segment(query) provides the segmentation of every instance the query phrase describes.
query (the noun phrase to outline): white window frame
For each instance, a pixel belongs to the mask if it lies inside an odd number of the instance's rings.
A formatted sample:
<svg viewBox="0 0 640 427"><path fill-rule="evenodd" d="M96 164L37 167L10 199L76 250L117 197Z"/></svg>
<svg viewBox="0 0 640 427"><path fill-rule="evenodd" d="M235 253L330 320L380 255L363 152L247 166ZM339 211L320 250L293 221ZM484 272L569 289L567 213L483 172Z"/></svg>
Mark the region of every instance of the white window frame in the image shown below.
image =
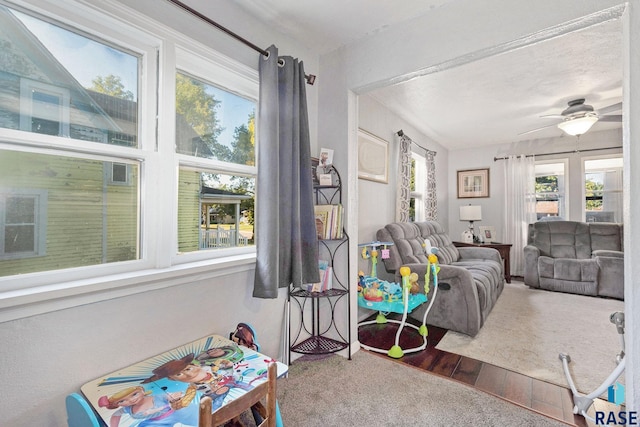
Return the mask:
<svg viewBox="0 0 640 427"><path fill-rule="evenodd" d="M201 49L193 50L194 46L177 44L175 50L175 71L172 83L175 92L175 73L179 72L256 102L257 107L259 92L258 75L256 71L233 61L209 49ZM178 168L185 168L203 172L208 172L257 178L257 166L240 165L216 160L175 153ZM175 240L176 244L174 253L171 258L171 264L180 264L214 258L239 255L248 255L255 258L256 246L247 246L182 253L177 253L177 234ZM175 111L175 95L173 101L173 111ZM171 121L175 126L175 114Z"/></svg>
<svg viewBox="0 0 640 427"><path fill-rule="evenodd" d="M258 99L258 74L256 70L216 52L211 48L145 16L120 2L104 0L95 5L73 0L0 0L5 5L55 22L91 37L140 55L139 87L138 148L104 144L12 129L0 129L0 149L60 155L139 165L140 193L140 255L138 260L59 270L0 277L0 322L74 306L166 287L253 269L255 265L255 246L225 249L177 255L177 217L178 171L181 166L241 175L256 176L256 167L240 165L230 166L214 160L195 158L175 153L175 70L180 69L251 99Z"/></svg>
<svg viewBox="0 0 640 427"><path fill-rule="evenodd" d="M556 158L558 159L537 160L535 161L534 172L534 179L538 176L535 172L535 166L553 164L560 163L564 165L564 198L563 202L565 215L563 215L563 220L569 220L570 216L570 211L569 170L569 158ZM538 193L534 193L534 196ZM534 183L535 186L535 180Z"/></svg>
<svg viewBox="0 0 640 427"><path fill-rule="evenodd" d="M58 136L69 137L70 133L70 114L69 110L70 104L70 94L68 89L59 87L45 83L31 80L26 78L21 78L20 85L20 129L33 133L32 124L32 120L34 116L36 105L33 99L33 94L37 92L57 97L61 100L55 119L59 123Z"/></svg>
<svg viewBox="0 0 640 427"><path fill-rule="evenodd" d="M581 157L581 211L582 221L586 221L586 190L585 186L586 174L586 161L602 160L616 158L623 158L622 153L617 153L615 154L608 154L597 156ZM623 214L622 209L618 214L620 218L619 222L623 222L622 221ZM623 191L622 186L619 190L621 194ZM622 166L622 173L624 173L624 166ZM622 179L619 180L622 182Z"/></svg>

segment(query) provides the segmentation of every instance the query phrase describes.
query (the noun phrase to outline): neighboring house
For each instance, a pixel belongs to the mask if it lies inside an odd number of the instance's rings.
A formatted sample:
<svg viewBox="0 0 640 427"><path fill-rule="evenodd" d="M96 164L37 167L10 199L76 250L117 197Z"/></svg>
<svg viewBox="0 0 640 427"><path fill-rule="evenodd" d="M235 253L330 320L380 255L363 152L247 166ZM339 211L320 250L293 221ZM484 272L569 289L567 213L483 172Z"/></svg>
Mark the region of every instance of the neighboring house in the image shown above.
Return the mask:
<svg viewBox="0 0 640 427"><path fill-rule="evenodd" d="M40 271L137 259L139 233L137 224L138 168L131 165L95 160L12 151L5 151L0 159L0 233L3 243L0 249L0 267L3 275ZM0 8L0 127L68 137L78 140L129 146L137 146L137 103L85 89L7 8ZM73 221L69 221L69 205L73 206Z"/></svg>

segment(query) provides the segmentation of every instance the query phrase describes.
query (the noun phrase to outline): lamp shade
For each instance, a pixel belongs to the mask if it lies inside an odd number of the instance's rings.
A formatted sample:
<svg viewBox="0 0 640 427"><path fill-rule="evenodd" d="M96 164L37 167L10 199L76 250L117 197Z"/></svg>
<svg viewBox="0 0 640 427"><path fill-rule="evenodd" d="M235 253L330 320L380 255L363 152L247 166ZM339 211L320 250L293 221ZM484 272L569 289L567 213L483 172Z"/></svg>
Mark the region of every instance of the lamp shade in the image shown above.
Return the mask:
<svg viewBox="0 0 640 427"><path fill-rule="evenodd" d="M567 134L572 136L581 135L587 132L599 119L595 116L591 115L587 115L582 117L571 119L560 122L557 126Z"/></svg>
<svg viewBox="0 0 640 427"><path fill-rule="evenodd" d="M482 219L481 206L479 205L469 205L465 206L460 206L460 221L479 221Z"/></svg>

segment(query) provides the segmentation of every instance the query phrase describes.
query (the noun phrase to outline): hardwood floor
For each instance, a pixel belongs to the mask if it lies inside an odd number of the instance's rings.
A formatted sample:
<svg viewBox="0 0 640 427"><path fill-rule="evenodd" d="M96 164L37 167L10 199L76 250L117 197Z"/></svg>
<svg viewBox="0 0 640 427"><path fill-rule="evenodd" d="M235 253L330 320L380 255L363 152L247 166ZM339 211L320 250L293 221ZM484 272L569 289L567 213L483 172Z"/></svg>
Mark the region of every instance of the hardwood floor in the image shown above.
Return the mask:
<svg viewBox="0 0 640 427"><path fill-rule="evenodd" d="M590 427L594 424L579 416L573 414L573 400L571 391L568 386L564 387L542 381L477 360L436 349L435 347L445 334L446 330L428 325L429 332L426 350L405 354L402 358L393 360L466 384L515 404L571 425L582 427ZM398 324L388 323L383 325L376 324L360 326L358 336L360 342L371 347L387 349L394 345ZM404 328L400 338L400 347L404 349L416 348L422 344L422 339L413 328ZM604 400L595 400L591 410L618 411L618 407ZM384 353L371 352L381 357L390 358ZM399 319L399 315L388 315L389 319ZM420 325L420 323L408 317L412 324ZM374 313L369 320L376 318Z"/></svg>

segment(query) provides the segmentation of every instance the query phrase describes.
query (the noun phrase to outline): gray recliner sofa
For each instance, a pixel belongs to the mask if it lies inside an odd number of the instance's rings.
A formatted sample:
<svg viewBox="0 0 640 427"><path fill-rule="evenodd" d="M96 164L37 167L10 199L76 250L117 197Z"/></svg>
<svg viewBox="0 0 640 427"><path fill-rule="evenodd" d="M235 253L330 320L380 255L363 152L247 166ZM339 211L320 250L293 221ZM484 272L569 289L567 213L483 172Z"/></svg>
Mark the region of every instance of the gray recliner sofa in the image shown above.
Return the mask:
<svg viewBox="0 0 640 427"><path fill-rule="evenodd" d="M563 292L594 296L600 296L624 299L624 273L623 228L622 224L593 222L589 223L572 221L540 221L530 225L528 245L524 249L524 283L531 287Z"/></svg>
<svg viewBox="0 0 640 427"><path fill-rule="evenodd" d="M440 270L438 275L439 287L433 306L427 317L428 324L474 336L478 333L497 300L503 289L505 280L502 261L498 251L490 248L468 247L456 248L439 223L431 221L412 223L392 223L377 231L377 239L382 242L393 242L395 245L389 246L390 256L383 260L387 273L395 275L395 281L400 281L399 268L406 265L420 277L420 288L424 290L424 276L427 264L427 260L423 245L425 239L429 239L431 245L439 249L438 255ZM411 312L410 316L421 321L428 304L423 304ZM427 298L432 299L433 290L432 286Z"/></svg>

